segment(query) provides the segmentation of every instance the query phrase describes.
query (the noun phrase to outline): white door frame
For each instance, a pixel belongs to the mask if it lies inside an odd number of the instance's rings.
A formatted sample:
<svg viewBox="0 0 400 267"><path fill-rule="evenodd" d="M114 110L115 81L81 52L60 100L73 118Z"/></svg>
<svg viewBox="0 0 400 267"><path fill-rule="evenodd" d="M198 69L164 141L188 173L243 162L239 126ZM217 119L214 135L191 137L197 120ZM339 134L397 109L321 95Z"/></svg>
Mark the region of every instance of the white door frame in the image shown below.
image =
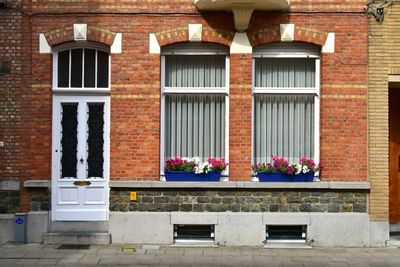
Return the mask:
<svg viewBox="0 0 400 267"><path fill-rule="evenodd" d="M109 196L110 150L110 96L80 96L53 95L52 135L52 216L52 220L59 221L108 221L109 217ZM86 114L85 110L86 105L82 103L104 103L104 152L103 179L87 178L86 173L78 168L77 179L60 179L61 145L61 102L70 103L79 103L78 108L78 118L80 109L82 114ZM76 194L78 202L73 201L69 202L61 202L59 187L71 188L71 192L76 191L71 195ZM87 190L96 191L104 195L101 201L95 199L81 198ZM80 124L78 119L78 140L86 140L86 124ZM78 143L78 153L77 158L79 162L80 155L87 159L86 150L86 145L82 142ZM92 183L88 186L77 186L72 183L78 180L83 180ZM65 207L63 210L59 207ZM84 209L81 205L85 205ZM88 121L86 116L85 121Z"/></svg>

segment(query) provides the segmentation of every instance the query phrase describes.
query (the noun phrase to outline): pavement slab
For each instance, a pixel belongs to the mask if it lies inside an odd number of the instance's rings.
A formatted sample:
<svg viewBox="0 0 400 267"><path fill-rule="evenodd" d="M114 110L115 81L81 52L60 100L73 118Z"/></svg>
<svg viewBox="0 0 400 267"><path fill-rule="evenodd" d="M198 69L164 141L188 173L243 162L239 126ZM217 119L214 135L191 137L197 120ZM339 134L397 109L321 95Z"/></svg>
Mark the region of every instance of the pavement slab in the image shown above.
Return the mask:
<svg viewBox="0 0 400 267"><path fill-rule="evenodd" d="M94 245L87 249L58 249L59 245L26 244L28 245L0 244L0 266L9 266L13 267L26 266L33 266L37 267L46 266L92 266L96 265L105 266L158 266L165 267L196 266L219 267L228 266L236 267L240 266L263 267L273 266L280 267L400 267L400 249L391 247L385 248L312 248L308 249L248 247L174 247L154 245ZM130 252L123 252L122 248L136 248Z"/></svg>

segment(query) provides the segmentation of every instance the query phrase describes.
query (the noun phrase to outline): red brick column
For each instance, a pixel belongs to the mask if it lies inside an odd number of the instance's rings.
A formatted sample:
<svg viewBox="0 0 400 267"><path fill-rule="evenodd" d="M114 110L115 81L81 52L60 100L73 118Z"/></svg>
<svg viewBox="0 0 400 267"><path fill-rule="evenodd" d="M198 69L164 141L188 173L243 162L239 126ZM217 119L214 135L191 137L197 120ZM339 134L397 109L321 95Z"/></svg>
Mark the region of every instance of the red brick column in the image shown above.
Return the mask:
<svg viewBox="0 0 400 267"><path fill-rule="evenodd" d="M229 111L230 127L229 131L230 137L229 151L230 171L230 180L250 180L251 176L251 126L252 94L252 54L231 54L230 59L230 113Z"/></svg>

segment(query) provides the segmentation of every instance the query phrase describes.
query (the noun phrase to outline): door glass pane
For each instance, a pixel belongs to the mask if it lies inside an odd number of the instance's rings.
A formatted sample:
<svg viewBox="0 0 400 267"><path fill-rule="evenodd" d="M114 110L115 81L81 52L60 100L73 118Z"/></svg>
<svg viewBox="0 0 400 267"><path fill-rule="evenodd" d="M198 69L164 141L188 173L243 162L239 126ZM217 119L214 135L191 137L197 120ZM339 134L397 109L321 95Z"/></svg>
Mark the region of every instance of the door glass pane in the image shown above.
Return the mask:
<svg viewBox="0 0 400 267"><path fill-rule="evenodd" d="M95 87L95 52L97 52L93 49L85 49L84 66L85 67L84 72L84 87Z"/></svg>
<svg viewBox="0 0 400 267"><path fill-rule="evenodd" d="M166 104L166 129L165 142L166 146L165 153L165 159L176 157L198 157L203 161L210 157L219 158L224 157L225 147L225 95L221 94L174 94L165 96Z"/></svg>
<svg viewBox="0 0 400 267"><path fill-rule="evenodd" d="M315 87L315 59L309 58L255 58L255 87L277 87L281 88L294 87Z"/></svg>
<svg viewBox="0 0 400 267"><path fill-rule="evenodd" d="M108 86L108 76L109 62L108 64L109 54L107 53L99 50L97 51L98 57L97 56L98 65L97 63L98 68L97 73L97 87L102 88L107 88Z"/></svg>
<svg viewBox="0 0 400 267"><path fill-rule="evenodd" d="M82 87L82 57L83 49L72 49L71 52L71 87Z"/></svg>
<svg viewBox="0 0 400 267"><path fill-rule="evenodd" d="M61 138L61 178L77 178L77 146L78 142L77 131L78 123L77 118L78 112L78 104L74 103L62 103Z"/></svg>
<svg viewBox="0 0 400 267"><path fill-rule="evenodd" d="M87 165L88 178L103 178L104 156L104 103L88 103L88 130L87 137L88 135L87 143L88 157L87 161L88 167Z"/></svg>
<svg viewBox="0 0 400 267"><path fill-rule="evenodd" d="M58 53L58 87L69 87L69 50L67 50Z"/></svg>
<svg viewBox="0 0 400 267"><path fill-rule="evenodd" d="M302 156L313 158L314 154L314 95L278 94L258 94L254 96L255 108L255 112L254 121L255 125L254 146L254 163L262 163L271 162L273 156L284 157L288 159L290 163L297 163Z"/></svg>
<svg viewBox="0 0 400 267"><path fill-rule="evenodd" d="M170 87L225 87L225 56L207 55L174 55L172 56L165 56L166 63L165 64L165 86Z"/></svg>

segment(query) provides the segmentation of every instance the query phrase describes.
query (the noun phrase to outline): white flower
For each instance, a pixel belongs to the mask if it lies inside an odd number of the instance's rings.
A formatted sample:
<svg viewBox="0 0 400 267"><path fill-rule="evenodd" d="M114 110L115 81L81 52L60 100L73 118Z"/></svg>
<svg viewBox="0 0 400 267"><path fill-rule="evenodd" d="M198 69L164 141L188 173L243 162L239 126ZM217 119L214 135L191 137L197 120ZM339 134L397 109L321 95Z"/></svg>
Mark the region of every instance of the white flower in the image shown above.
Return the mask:
<svg viewBox="0 0 400 267"><path fill-rule="evenodd" d="M309 172L311 170L306 166L302 166L302 173L304 173L304 174Z"/></svg>
<svg viewBox="0 0 400 267"><path fill-rule="evenodd" d="M295 174L297 175L301 173L302 169L302 165L301 164L297 164L296 169L296 173Z"/></svg>
<svg viewBox="0 0 400 267"><path fill-rule="evenodd" d="M204 162L202 163L198 163L195 169L195 173L197 174L208 173L211 169L211 164L208 163L208 162Z"/></svg>

